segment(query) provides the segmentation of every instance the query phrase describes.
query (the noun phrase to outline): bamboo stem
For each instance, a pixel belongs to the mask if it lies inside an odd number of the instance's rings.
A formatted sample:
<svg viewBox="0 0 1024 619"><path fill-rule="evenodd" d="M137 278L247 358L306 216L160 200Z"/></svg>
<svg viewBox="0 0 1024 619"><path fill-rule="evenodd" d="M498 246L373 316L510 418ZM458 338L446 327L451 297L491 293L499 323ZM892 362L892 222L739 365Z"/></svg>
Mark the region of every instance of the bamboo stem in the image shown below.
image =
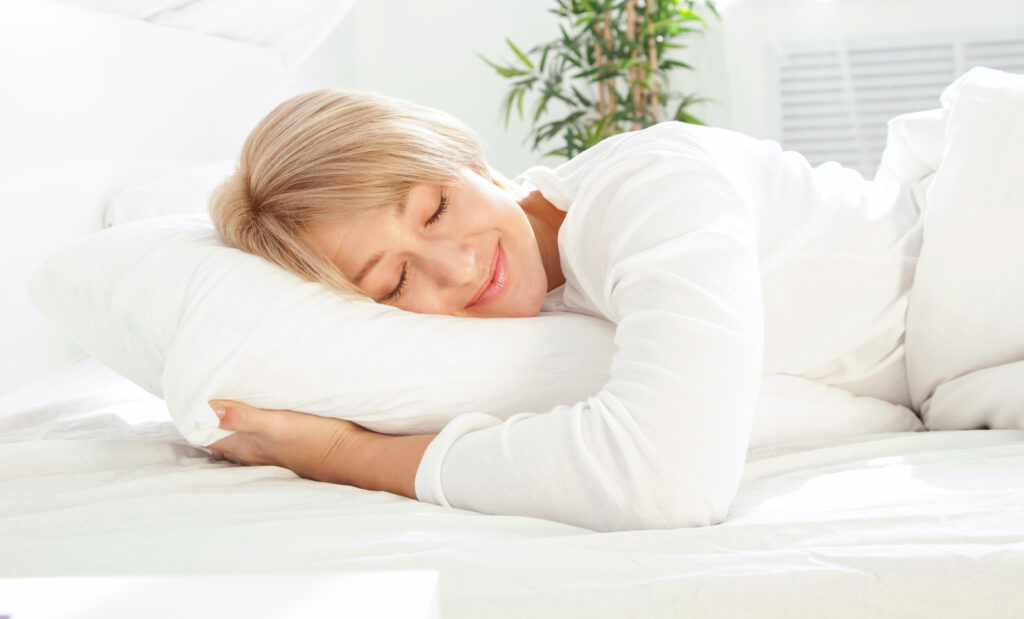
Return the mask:
<svg viewBox="0 0 1024 619"><path fill-rule="evenodd" d="M648 40L648 54L649 68L648 79L649 83L648 102L648 107L652 121L657 123L658 119L658 83L657 79L658 63L658 59L656 41L656 36L652 33ZM647 0L646 12L648 17L648 22L652 22L652 15L656 5L660 9L661 0Z"/></svg>
<svg viewBox="0 0 1024 619"><path fill-rule="evenodd" d="M643 95L640 84L641 80L641 67L634 66L629 69L629 88L633 111L632 130L638 130L643 127L640 118L643 107ZM632 45L630 60L637 60L639 45L637 30L637 24L638 18L636 8L636 0L627 0L625 7L627 25L626 30L627 38Z"/></svg>
<svg viewBox="0 0 1024 619"><path fill-rule="evenodd" d="M606 115L607 106L605 86L603 81L598 83L599 113L602 117ZM594 46L595 48L594 54L595 56L594 63L595 67L601 67L604 63L602 50L600 44L595 42ZM600 24L598 24L595 28L599 35Z"/></svg>
<svg viewBox="0 0 1024 619"><path fill-rule="evenodd" d="M617 101L615 84L616 80L615 76L610 76L603 81L606 88L608 103L608 115L609 117L615 114L617 110ZM614 50L614 44L612 36L611 19L611 15L607 13L604 16L604 21L603 36L609 49ZM611 59L605 59L605 66L609 68L612 64Z"/></svg>

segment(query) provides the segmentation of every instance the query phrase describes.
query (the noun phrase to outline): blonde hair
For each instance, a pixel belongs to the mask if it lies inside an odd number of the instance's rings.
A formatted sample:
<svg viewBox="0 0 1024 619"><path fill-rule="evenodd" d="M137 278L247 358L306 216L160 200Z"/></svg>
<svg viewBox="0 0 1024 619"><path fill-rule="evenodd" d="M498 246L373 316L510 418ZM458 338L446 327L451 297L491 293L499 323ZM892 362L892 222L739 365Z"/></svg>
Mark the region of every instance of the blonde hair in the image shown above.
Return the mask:
<svg viewBox="0 0 1024 619"><path fill-rule="evenodd" d="M327 89L300 94L278 105L253 130L244 143L236 171L211 195L210 212L217 231L229 245L263 257L308 280L321 282L340 291L365 296L318 248L307 240L305 233L314 227L374 212L402 202L414 183L450 184L465 166L491 179L479 138L470 128L446 113L398 99L370 93Z"/></svg>

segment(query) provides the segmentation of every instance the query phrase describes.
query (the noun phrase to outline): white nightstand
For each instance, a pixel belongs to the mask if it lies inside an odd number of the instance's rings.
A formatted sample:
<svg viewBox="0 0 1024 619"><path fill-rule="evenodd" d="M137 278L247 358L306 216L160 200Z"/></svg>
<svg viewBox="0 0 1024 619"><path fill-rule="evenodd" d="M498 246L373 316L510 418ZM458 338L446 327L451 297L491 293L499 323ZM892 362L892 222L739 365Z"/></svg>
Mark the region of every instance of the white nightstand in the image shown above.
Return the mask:
<svg viewBox="0 0 1024 619"><path fill-rule="evenodd" d="M437 619L439 615L438 573L431 571L396 571L388 572L182 576L106 577L0 579L0 618L21 619L354 619L368 618Z"/></svg>

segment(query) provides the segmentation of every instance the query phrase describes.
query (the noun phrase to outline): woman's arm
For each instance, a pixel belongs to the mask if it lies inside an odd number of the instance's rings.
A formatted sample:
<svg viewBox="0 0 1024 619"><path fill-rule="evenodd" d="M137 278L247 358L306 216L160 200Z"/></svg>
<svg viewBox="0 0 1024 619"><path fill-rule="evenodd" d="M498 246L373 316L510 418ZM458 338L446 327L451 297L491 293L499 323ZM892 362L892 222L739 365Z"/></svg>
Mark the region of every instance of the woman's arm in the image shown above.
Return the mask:
<svg viewBox="0 0 1024 619"><path fill-rule="evenodd" d="M504 421L477 412L452 419L426 450L416 479L418 499L485 513L540 517L598 530L673 528L714 524L724 520L742 475L762 367L763 321L756 213L719 169L719 165L689 133L667 126L604 142L582 156L558 169L556 178L542 181L573 201L559 238L567 280L565 302L610 319L617 324L610 380L593 397L540 414L518 414Z"/></svg>
<svg viewBox="0 0 1024 619"><path fill-rule="evenodd" d="M216 457L247 465L272 465L285 467L308 479L350 485L369 490L385 491L415 499L415 476L426 447L436 435L393 436L376 433L348 421L285 410L265 410L226 400L210 401L211 406L221 419L220 427L236 433L208 446Z"/></svg>

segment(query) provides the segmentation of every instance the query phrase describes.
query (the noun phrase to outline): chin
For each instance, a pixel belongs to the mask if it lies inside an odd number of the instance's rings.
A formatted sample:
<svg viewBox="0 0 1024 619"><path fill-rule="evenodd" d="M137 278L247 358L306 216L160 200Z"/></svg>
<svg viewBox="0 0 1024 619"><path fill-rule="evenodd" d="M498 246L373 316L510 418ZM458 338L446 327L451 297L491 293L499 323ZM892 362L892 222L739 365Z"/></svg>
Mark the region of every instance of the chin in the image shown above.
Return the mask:
<svg viewBox="0 0 1024 619"><path fill-rule="evenodd" d="M546 294L535 295L537 294L532 294L530 300L518 304L514 309L515 314L509 317L534 317L538 315L542 306Z"/></svg>
<svg viewBox="0 0 1024 619"><path fill-rule="evenodd" d="M539 314L540 308L539 306L533 310L526 308L521 309L511 313L506 317L518 318L535 317Z"/></svg>
<svg viewBox="0 0 1024 619"><path fill-rule="evenodd" d="M536 310L520 305L507 308L495 308L492 313L480 314L476 314L477 317L486 318L516 318L535 317L539 312L539 305Z"/></svg>

